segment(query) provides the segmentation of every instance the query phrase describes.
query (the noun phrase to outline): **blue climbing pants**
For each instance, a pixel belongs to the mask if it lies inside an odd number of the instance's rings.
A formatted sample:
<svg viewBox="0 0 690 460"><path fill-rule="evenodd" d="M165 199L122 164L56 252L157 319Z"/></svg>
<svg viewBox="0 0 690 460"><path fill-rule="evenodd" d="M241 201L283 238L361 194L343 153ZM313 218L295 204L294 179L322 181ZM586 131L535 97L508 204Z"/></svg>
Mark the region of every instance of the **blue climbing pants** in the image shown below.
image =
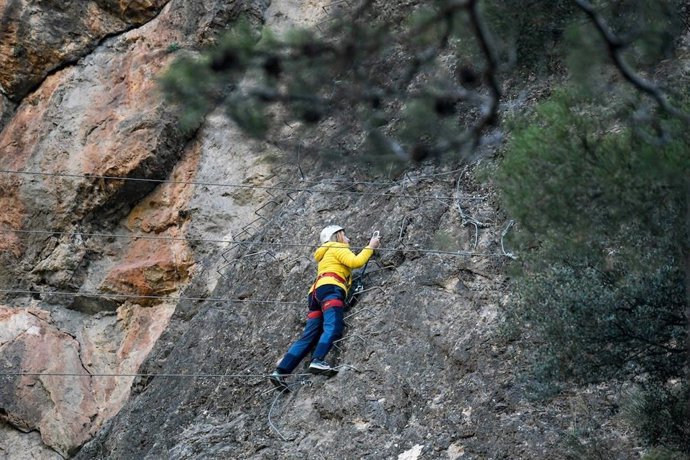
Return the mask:
<svg viewBox="0 0 690 460"><path fill-rule="evenodd" d="M308 296L309 310L305 327L301 337L291 345L287 352L277 367L278 372L282 374L289 374L294 370L309 352L313 350L312 359L323 360L335 341L342 337L344 326L344 303L345 293L343 289L334 285L322 285Z"/></svg>
<svg viewBox="0 0 690 460"><path fill-rule="evenodd" d="M343 306L326 309L323 313L323 331L320 336L312 357L317 360L323 360L332 347L334 342L342 337L344 326L344 310Z"/></svg>

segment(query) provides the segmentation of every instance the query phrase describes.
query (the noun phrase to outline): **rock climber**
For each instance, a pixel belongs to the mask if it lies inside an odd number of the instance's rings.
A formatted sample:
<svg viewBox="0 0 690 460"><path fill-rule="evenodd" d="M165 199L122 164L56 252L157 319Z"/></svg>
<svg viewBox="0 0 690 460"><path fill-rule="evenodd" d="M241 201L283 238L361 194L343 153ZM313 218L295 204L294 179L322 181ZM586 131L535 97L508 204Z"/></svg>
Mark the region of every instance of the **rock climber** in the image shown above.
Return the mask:
<svg viewBox="0 0 690 460"><path fill-rule="evenodd" d="M351 270L363 267L381 243L377 231L371 239L368 245L355 255L349 248L349 239L346 235L343 227L336 225L329 225L320 232L320 245L313 255L318 264L316 280L309 289L307 322L301 337L289 347L287 352L268 379L279 389L288 389L284 377L293 371L308 353L312 350L312 359L309 366L309 372L320 374L332 374L338 371L324 360L335 341L341 337L344 329L344 313L345 301L350 284Z"/></svg>

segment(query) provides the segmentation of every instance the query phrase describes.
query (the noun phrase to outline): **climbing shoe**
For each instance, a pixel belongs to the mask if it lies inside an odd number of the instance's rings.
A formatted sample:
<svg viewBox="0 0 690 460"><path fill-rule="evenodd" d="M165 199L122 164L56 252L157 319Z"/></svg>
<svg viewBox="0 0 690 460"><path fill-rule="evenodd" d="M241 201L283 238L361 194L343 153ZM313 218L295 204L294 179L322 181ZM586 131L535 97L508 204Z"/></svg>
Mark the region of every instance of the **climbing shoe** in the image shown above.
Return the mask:
<svg viewBox="0 0 690 460"><path fill-rule="evenodd" d="M289 387L285 380L284 374L278 373L280 371L276 370L269 375L269 380L278 390L283 391L289 391Z"/></svg>
<svg viewBox="0 0 690 460"><path fill-rule="evenodd" d="M319 374L335 375L337 373L337 369L336 369L331 366L325 361L315 359L311 361L308 369L310 373Z"/></svg>

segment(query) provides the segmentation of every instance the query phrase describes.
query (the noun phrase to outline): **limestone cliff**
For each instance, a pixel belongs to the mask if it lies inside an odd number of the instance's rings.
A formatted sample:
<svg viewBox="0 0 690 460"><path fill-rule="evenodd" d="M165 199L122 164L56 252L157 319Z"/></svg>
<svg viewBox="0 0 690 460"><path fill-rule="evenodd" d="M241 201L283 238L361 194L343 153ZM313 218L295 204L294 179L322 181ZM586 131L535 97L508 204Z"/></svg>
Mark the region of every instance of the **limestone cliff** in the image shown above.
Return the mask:
<svg viewBox="0 0 690 460"><path fill-rule="evenodd" d="M214 136L224 136L227 124L209 122L205 137L180 133L176 126L174 110L165 105L157 87L156 76L173 60L175 46L193 51L213 40L222 26L242 14L260 21L266 6L257 3L197 2L9 2L0 3L2 18L2 119L4 126L0 134L0 159L4 170L40 173L28 175L2 173L0 183L2 209L0 251L3 298L0 352L3 369L18 369L30 373L135 373L174 312L175 302L123 296L174 294L191 279L196 266L195 255L186 239L194 201L212 202L203 192L189 184L206 170L242 182L246 176L261 176L264 165L252 166L261 156L250 156L221 169L208 158L224 157L232 147L215 142ZM0 400L2 416L10 425L23 431L38 430L44 443L67 456L95 434L99 427L117 412L128 395L132 378L81 378L26 376L14 379L4 378ZM259 202L234 205L232 197L219 199L236 215L231 217L204 206L200 213L223 222L224 227L212 224L208 234L218 239L247 224L243 220ZM111 181L101 176L149 178L160 182ZM203 217L196 222L198 237L206 236L207 219ZM109 298L87 294L94 291L116 294ZM97 237L98 233L115 233L115 237ZM49 290L63 294L38 294Z"/></svg>
<svg viewBox="0 0 690 460"><path fill-rule="evenodd" d="M178 130L176 109L163 101L155 79L179 53L195 53L241 15L281 30L293 24L314 24L325 19L328 1L229 1L212 0L45 2L0 0L0 208L0 456L19 458L563 458L560 435L586 418L607 422L602 436L625 458L633 453L633 442L622 435L620 422L607 419L605 404L616 401L605 387L565 394L546 405L527 400L515 370L524 364L518 347L497 333L500 306L504 299L506 257L500 242L507 218L497 210L491 190L473 181L473 165L424 165L395 177L370 174L345 161L322 170L314 159L245 138L220 111L210 113L196 133ZM315 273L311 253L321 226L335 222L347 226L355 246L362 246L373 229L383 234L383 248L368 267L367 291L349 312L347 332L333 356L344 369L333 379L295 375L291 394L277 395L264 378L302 328L305 292ZM463 225L460 208L488 225L482 229Z"/></svg>

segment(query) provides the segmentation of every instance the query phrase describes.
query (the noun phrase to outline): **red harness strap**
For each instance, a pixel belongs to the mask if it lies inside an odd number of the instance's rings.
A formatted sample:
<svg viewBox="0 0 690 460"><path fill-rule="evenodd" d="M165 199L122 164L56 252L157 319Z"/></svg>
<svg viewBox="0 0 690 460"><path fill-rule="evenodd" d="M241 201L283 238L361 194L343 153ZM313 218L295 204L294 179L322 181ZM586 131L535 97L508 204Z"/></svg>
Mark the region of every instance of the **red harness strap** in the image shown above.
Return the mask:
<svg viewBox="0 0 690 460"><path fill-rule="evenodd" d="M337 307L341 308L345 306L343 300L341 299L332 299L324 301L321 305L321 308L323 312L331 308Z"/></svg>
<svg viewBox="0 0 690 460"><path fill-rule="evenodd" d="M325 301L321 305L321 310L312 310L307 313L307 319L314 319L323 317L323 312L331 308L344 308L345 306L343 300L339 299L330 299Z"/></svg>
<svg viewBox="0 0 690 460"><path fill-rule="evenodd" d="M339 282L346 285L346 281L343 277L336 273L332 272L325 272L321 274L316 278L315 285L321 278L326 277L331 277L335 279Z"/></svg>
<svg viewBox="0 0 690 460"><path fill-rule="evenodd" d="M319 275L318 275L313 285L311 290L312 294L316 300L316 286L319 280L324 277L331 277L335 279L339 282L345 285L347 285L347 280L338 274L333 272L325 272Z"/></svg>
<svg viewBox="0 0 690 460"><path fill-rule="evenodd" d="M322 312L335 307L344 307L345 305L342 299L330 299L321 303L321 310L317 311L310 311L307 315L308 319L318 318L322 317L323 313ZM316 297L316 285L321 278L326 277L331 277L343 284L346 284L346 280L338 274L333 272L325 272L317 276L317 277L312 288L312 295L317 302L318 300Z"/></svg>
<svg viewBox="0 0 690 460"><path fill-rule="evenodd" d="M315 311L310 311L307 313L307 317L308 319L312 319L319 318L323 316L323 314L321 310L313 310Z"/></svg>

